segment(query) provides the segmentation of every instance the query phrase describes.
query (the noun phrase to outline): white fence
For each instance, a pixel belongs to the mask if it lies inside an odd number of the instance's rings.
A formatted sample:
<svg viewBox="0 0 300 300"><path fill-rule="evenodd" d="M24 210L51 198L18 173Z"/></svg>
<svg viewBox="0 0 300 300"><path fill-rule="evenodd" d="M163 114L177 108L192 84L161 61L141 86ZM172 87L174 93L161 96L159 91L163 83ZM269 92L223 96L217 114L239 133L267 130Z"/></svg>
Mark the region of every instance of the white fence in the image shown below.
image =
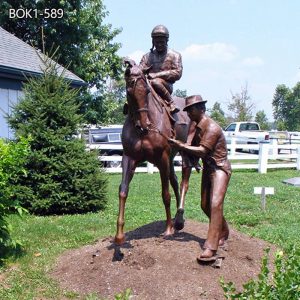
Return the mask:
<svg viewBox="0 0 300 300"><path fill-rule="evenodd" d="M228 153L228 157L231 163L233 169L256 169L260 173L267 173L267 169L288 168L295 168L300 171L300 144L278 144L276 138L269 143L253 144L236 144L233 139L232 143L227 145L229 151ZM122 145L114 145L88 144L86 149L102 149L100 150L111 149L122 150ZM158 172L158 169L148 162L145 166L137 167L135 172L145 172L149 173ZM99 156L99 159L103 162L122 162L122 156L116 156ZM119 167L114 167L106 168L106 172L113 173L121 173L123 168ZM176 155L175 160L181 162L181 157ZM181 166L175 166L176 172L181 170Z"/></svg>

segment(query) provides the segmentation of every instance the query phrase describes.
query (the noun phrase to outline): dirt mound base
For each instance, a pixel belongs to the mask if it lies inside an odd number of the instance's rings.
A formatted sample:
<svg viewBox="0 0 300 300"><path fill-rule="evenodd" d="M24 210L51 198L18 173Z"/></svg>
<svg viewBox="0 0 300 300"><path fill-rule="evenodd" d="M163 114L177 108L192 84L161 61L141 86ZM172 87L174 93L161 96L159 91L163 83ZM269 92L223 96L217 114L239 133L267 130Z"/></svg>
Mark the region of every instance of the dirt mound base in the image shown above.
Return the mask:
<svg viewBox="0 0 300 300"><path fill-rule="evenodd" d="M146 300L173 299L224 299L223 292L218 281L222 275L226 281L233 281L239 289L245 282L254 277L260 272L261 260L267 247L271 247L273 253L275 248L266 242L232 230L227 245L227 251L221 249L217 252L225 256L221 268L214 268L210 265L199 265L195 259L200 253L207 233L208 225L187 219L184 229L167 239L162 238L160 234L164 231L165 223L161 221L152 223L139 228L126 234L126 243L121 247L114 246L112 237L106 238L93 245L87 246L74 250L65 252L58 260L57 264L51 275L59 281L62 287L68 290L73 290L81 294L96 292L107 299L113 299L114 295L130 287L133 295L132 299Z"/></svg>

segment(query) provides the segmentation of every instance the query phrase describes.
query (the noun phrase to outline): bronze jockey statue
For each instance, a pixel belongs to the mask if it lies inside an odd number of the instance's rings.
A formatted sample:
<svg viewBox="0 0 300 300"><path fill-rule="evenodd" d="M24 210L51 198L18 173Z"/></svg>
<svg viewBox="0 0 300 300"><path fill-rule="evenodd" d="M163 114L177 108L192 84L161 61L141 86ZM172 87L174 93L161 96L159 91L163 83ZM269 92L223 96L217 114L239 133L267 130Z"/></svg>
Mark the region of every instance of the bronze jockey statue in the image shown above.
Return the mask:
<svg viewBox="0 0 300 300"><path fill-rule="evenodd" d="M167 28L163 25L158 25L153 28L151 35L152 39L152 47L148 53L143 56L140 63L140 67L144 70L147 70L149 80L152 86L156 92L160 95L170 108L171 113L175 113L179 111L173 103L171 95L173 91L173 84L181 78L183 69L182 65L182 61L181 54L175 51L168 48L169 32Z"/></svg>

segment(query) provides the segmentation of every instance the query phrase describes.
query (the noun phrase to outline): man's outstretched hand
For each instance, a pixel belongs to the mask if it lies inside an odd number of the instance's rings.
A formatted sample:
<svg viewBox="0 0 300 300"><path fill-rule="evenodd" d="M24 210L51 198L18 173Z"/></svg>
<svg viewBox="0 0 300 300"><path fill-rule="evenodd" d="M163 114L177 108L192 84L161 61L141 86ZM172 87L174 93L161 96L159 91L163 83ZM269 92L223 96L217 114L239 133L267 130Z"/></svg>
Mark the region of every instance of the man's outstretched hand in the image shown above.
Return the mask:
<svg viewBox="0 0 300 300"><path fill-rule="evenodd" d="M183 143L180 141L175 139L169 138L168 137L168 141L170 145L180 149L184 147L184 143Z"/></svg>
<svg viewBox="0 0 300 300"><path fill-rule="evenodd" d="M152 80L150 79L153 79L157 78L157 77L156 73L148 73L148 77L147 75L148 79Z"/></svg>

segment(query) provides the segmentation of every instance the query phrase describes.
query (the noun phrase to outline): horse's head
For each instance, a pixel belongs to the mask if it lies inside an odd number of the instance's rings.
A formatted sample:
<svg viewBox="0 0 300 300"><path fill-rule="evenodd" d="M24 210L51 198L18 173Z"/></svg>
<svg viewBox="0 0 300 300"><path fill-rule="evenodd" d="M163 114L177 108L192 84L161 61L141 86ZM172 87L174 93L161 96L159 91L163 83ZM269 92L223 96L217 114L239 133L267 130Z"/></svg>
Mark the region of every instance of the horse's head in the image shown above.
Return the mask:
<svg viewBox="0 0 300 300"><path fill-rule="evenodd" d="M136 61L126 58L124 60L124 64L126 67L125 72L125 76L127 96L130 114L132 115L135 123L135 126L139 129L144 133L147 133L149 128L150 122L148 118L148 97L149 89L147 81L142 69L134 62Z"/></svg>

